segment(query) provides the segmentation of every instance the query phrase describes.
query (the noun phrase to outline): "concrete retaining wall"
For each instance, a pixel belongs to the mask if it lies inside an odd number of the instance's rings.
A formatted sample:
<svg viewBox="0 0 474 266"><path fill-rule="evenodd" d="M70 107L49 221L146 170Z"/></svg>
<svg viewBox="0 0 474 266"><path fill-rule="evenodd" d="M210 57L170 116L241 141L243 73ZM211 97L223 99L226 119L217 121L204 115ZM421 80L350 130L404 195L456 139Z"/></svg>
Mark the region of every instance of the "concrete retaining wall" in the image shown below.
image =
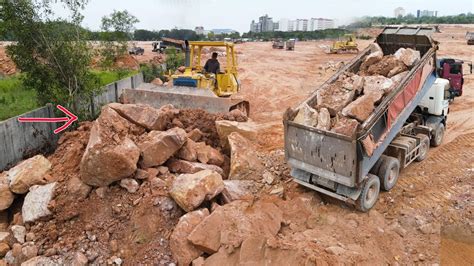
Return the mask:
<svg viewBox="0 0 474 266"><path fill-rule="evenodd" d="M43 107L10 119L0 122L0 172L11 167L21 160L32 156L39 153L43 153L51 151L55 148L58 139L58 135L54 134L53 130L57 128L57 123L22 123L18 122L18 117L54 117L53 108L52 104Z"/></svg>
<svg viewBox="0 0 474 266"><path fill-rule="evenodd" d="M0 172L1 172L13 166L19 161L37 154L53 151L59 138L60 137L52 132L60 125L53 123L18 123L18 117L41 117L50 118L55 117L53 111L55 107L49 104L49 105L7 120L0 122ZM143 75L140 73L107 85L103 89L101 94L94 97L89 102L81 103L81 106L85 105L83 110L88 110L93 117L98 116L102 106L112 102L117 102L124 88L137 88L143 81Z"/></svg>

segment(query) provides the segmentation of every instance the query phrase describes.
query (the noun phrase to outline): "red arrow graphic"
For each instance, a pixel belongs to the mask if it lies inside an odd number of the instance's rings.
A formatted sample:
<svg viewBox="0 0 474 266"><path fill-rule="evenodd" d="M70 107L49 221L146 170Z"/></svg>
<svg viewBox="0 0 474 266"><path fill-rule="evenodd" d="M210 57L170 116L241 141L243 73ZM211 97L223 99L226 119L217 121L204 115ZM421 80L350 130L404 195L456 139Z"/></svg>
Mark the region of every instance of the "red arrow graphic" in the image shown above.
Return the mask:
<svg viewBox="0 0 474 266"><path fill-rule="evenodd" d="M60 105L57 105L57 108L67 115L67 117L53 118L32 118L22 117L18 118L19 123L20 122L50 122L48 123L57 122L66 122L65 124L58 128L54 130L54 133L57 134L61 132L67 128L74 122L78 120L78 117L76 116L64 107Z"/></svg>

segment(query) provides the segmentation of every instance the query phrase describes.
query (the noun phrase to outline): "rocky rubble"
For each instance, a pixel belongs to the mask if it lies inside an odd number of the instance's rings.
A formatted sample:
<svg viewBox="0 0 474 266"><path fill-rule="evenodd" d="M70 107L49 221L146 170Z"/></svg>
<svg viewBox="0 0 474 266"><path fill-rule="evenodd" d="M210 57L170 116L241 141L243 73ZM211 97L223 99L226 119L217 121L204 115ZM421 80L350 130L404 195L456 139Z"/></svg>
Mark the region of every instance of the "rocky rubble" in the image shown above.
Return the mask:
<svg viewBox="0 0 474 266"><path fill-rule="evenodd" d="M409 48L401 48L392 55L384 55L382 49L375 43L370 45L370 54L366 56L361 64L357 73L346 72L339 76L336 81L316 91L316 98L314 102L311 106L305 103L295 112L287 112L288 118L300 124L326 131L330 131L352 137L357 130L358 125L366 121L373 112L377 106L396 86L400 84L407 74L409 69L413 67L420 58L420 52Z"/></svg>

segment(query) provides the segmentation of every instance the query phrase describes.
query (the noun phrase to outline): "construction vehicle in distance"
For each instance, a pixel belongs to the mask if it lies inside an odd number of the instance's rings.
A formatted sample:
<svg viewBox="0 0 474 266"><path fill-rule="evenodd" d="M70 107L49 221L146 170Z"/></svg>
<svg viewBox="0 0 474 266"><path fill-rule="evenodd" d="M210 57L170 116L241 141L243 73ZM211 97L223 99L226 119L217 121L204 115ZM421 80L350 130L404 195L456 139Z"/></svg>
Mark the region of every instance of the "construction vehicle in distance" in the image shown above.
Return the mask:
<svg viewBox="0 0 474 266"><path fill-rule="evenodd" d="M286 41L285 46L286 46L286 50L294 50L296 40L294 39L288 39L290 40Z"/></svg>
<svg viewBox="0 0 474 266"><path fill-rule="evenodd" d="M284 49L285 45L285 42L281 39L275 39L277 40L273 40L272 44L272 48L275 49Z"/></svg>
<svg viewBox="0 0 474 266"><path fill-rule="evenodd" d="M470 74L472 74L473 66L472 61L465 61L457 59L448 58L444 58L437 61L438 76L445 79L449 80L450 84L450 98L453 99L456 97L461 96L463 92L464 78L464 64L467 64L470 70Z"/></svg>
<svg viewBox="0 0 474 266"><path fill-rule="evenodd" d="M135 47L130 48L128 51L130 55L143 55L144 53L144 49L142 47L138 47L134 46Z"/></svg>
<svg viewBox="0 0 474 266"><path fill-rule="evenodd" d="M186 41L169 38L163 37L160 41L156 41L152 43L153 48L152 51L155 52L163 53L167 49L173 48L177 50L178 51L184 51L185 49L185 42Z"/></svg>
<svg viewBox="0 0 474 266"><path fill-rule="evenodd" d="M171 87L159 86L148 83L141 84L137 89L125 89L122 94L122 103L146 104L158 108L167 104L171 104L177 108L184 109L188 108L203 109L211 113L226 112L238 109L248 116L250 109L249 102L244 100L237 94L240 90L240 83L238 79L237 64L237 60L234 43L228 42L194 41L187 42L186 40L185 69L184 73L174 74L170 76L170 82L173 86ZM201 64L203 47L221 47L225 48L226 61L224 70L216 74L210 73L206 73Z"/></svg>
<svg viewBox="0 0 474 266"><path fill-rule="evenodd" d="M436 57L437 43L430 38L434 28L394 27L386 27L375 41L382 49L385 55L394 53L401 47L420 50L421 58L401 81L381 102L352 136L348 136L296 123L291 119L289 114L285 115L284 124L285 157L291 168L291 175L297 183L324 194L355 205L360 210L365 212L372 208L377 201L380 189L388 191L396 185L400 171L414 161L421 161L426 158L430 146L439 146L443 139L449 107L449 81L436 77ZM340 76L348 72L357 73L361 64L367 55L373 52L369 46L335 74L318 89L323 90L338 80ZM306 104L313 107L317 100L317 90L297 107L299 108ZM363 146L367 138L375 145L369 153Z"/></svg>
<svg viewBox="0 0 474 266"><path fill-rule="evenodd" d="M356 41L356 38L354 34L346 34L343 36L343 40L338 40L334 42L330 48L329 52L332 54L343 53L357 53L359 52L358 45Z"/></svg>
<svg viewBox="0 0 474 266"><path fill-rule="evenodd" d="M474 45L474 32L467 32L466 35L467 44L470 45Z"/></svg>

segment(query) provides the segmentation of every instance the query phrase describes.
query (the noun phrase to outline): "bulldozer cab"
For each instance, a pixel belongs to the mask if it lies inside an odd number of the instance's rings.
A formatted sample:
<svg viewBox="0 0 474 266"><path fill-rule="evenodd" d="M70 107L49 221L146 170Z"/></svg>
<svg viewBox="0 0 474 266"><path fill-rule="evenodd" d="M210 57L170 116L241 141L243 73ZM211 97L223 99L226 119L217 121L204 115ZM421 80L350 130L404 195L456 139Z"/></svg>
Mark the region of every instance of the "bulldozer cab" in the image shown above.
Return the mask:
<svg viewBox="0 0 474 266"><path fill-rule="evenodd" d="M342 40L335 41L331 47L330 48L330 53L356 53L359 51L357 47L358 47L355 36L354 34L344 34Z"/></svg>
<svg viewBox="0 0 474 266"><path fill-rule="evenodd" d="M172 75L173 85L176 86L195 87L201 89L207 89L212 91L216 96L223 97L228 97L238 92L240 88L240 85L238 81L237 61L233 42L192 41L186 43L186 68L183 74ZM210 48L212 47L221 47L225 49L223 53L225 56L225 60L219 60L221 67L221 71L215 74L213 73L205 73L203 65L203 60L208 58L203 58L204 48ZM210 55L211 53L205 53Z"/></svg>

